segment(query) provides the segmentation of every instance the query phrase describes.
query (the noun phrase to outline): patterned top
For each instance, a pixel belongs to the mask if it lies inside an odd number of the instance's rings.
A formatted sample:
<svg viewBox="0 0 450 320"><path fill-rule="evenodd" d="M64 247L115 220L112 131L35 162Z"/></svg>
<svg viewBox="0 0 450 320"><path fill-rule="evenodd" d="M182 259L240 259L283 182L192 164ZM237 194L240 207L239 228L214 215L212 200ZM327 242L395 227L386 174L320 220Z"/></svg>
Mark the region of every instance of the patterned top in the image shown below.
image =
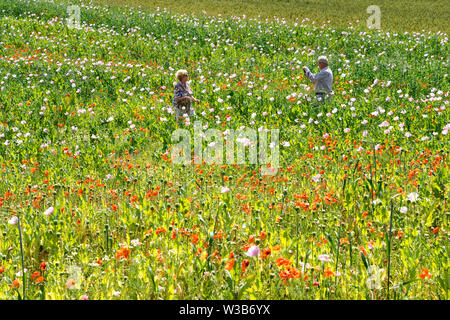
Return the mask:
<svg viewBox="0 0 450 320"><path fill-rule="evenodd" d="M173 107L177 109L182 110L187 113L191 110L191 100L187 99L178 102L174 99L179 98L186 96L191 96L194 94L193 93L190 86L188 82L186 82L186 87L185 87L180 80L175 86L174 90Z"/></svg>

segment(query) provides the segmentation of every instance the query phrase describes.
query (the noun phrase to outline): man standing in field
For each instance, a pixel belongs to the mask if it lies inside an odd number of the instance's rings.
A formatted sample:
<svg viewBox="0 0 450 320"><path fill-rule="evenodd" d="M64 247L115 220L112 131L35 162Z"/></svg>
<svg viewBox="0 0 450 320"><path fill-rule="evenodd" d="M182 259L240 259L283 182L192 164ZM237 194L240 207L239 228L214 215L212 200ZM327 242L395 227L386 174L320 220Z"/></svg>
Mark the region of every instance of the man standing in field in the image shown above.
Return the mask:
<svg viewBox="0 0 450 320"><path fill-rule="evenodd" d="M324 56L320 56L318 59L318 65L320 72L316 74L312 74L310 70L305 66L303 68L304 73L311 81L315 83L315 92L316 96L319 101L323 101L325 97L330 98L332 94L333 74L331 70L328 65L328 59Z"/></svg>

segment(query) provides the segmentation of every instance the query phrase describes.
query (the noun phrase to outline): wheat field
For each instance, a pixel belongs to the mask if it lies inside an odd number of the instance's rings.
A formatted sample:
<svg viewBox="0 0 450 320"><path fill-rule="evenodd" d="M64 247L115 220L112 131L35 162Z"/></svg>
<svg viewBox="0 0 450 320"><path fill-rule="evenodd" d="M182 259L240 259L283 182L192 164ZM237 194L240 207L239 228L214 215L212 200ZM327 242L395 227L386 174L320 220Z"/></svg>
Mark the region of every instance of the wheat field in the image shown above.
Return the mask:
<svg viewBox="0 0 450 320"><path fill-rule="evenodd" d="M94 0L94 2L113 6L127 6L145 9L165 8L174 13L200 14L206 12L207 15L240 16L245 15L251 18L271 19L275 17L284 19L288 22L301 21L307 18L319 24L327 22L335 26L346 26L350 23L364 27L370 14L366 11L369 6L376 5L380 7L381 13L381 27L382 31L403 32L439 31L449 33L450 10L447 1L421 1L415 0L411 1L367 0L256 0L243 1L239 0L187 0L183 1L165 0Z"/></svg>

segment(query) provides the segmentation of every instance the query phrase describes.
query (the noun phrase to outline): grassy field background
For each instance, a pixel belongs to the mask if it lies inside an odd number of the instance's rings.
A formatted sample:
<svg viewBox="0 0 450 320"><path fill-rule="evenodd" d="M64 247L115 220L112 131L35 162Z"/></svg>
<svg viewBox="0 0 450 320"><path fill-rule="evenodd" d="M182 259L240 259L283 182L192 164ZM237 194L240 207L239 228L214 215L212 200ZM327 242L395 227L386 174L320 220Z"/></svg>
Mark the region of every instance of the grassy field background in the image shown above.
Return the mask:
<svg viewBox="0 0 450 320"><path fill-rule="evenodd" d="M242 16L244 13L247 17L269 19L274 17L283 18L290 22L301 21L305 18L309 18L319 24L329 21L333 26L347 26L349 22L365 27L367 18L371 15L366 12L367 7L371 5L379 5L381 12L381 30L386 31L394 31L398 32L409 31L438 31L449 33L450 10L448 1L424 1L415 0L411 1L361 0L251 0L244 1L240 0L186 0L182 1L174 0L94 0L94 2L116 6L128 5L134 7L140 6L144 9L166 8L175 13L192 13L201 14L203 10L209 15L221 14L226 16L231 15Z"/></svg>
<svg viewBox="0 0 450 320"><path fill-rule="evenodd" d="M449 300L448 254L449 222L448 197L450 193L448 77L449 37L435 34L389 34L373 31L341 30L333 25L323 28L201 16L183 16L170 13L93 5L89 0L0 0L0 299L196 299L262 299ZM172 108L176 70L181 68L188 70L195 95L200 100L194 117L184 120L185 134L198 136L194 121L201 120L201 132L208 136L206 128L219 130L234 145L233 131L246 127L261 132L279 129L279 152L280 160L276 176L268 176L259 171L267 164L207 164L179 165L172 161L175 132L179 129ZM316 105L312 84L303 76L302 65L314 67L318 55L328 55L334 75L334 97L328 104ZM74 27L68 18L72 5L80 8L80 28ZM210 138L202 139L203 155L212 147ZM193 11L189 2L184 2L186 12ZM261 149L261 138L253 144ZM214 138L218 145L226 139Z"/></svg>

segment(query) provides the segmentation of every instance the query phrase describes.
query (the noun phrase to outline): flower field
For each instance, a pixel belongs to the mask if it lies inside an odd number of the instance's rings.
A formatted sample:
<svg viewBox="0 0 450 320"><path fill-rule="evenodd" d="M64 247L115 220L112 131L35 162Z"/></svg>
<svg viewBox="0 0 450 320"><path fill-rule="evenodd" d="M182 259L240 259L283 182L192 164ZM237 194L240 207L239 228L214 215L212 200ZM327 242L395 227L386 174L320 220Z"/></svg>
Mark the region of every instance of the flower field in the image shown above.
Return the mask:
<svg viewBox="0 0 450 320"><path fill-rule="evenodd" d="M263 21L250 18L176 14L164 9L109 8L84 2L4 0L0 6L0 299L413 299L448 299L449 198L449 35L438 32L394 32L313 24L306 18L295 23L282 20ZM176 164L171 160L172 134L178 128L172 107L175 72L180 69L188 70L195 97L201 101L195 105L196 119L186 119L182 127L194 133L194 121L202 121L202 129L215 128L221 131L252 128L259 132L278 128L280 164L276 175L261 175L261 164ZM314 101L314 87L303 74L303 65L316 72L318 55L327 55L334 77L332 102L319 105ZM78 5L82 14L79 29L68 26L67 6Z"/></svg>

